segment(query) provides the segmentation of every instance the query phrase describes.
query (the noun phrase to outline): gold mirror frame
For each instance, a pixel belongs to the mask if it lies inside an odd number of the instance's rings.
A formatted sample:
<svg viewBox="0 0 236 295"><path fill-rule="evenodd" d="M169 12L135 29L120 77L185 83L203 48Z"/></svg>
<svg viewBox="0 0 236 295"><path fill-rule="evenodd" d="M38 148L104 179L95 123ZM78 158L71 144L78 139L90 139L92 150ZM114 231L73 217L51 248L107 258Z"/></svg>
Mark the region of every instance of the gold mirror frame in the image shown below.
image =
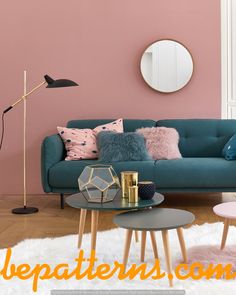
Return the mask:
<svg viewBox="0 0 236 295"><path fill-rule="evenodd" d="M161 38L163 39L159 39L149 44L145 49L142 54L140 59L139 68L141 75L145 83L152 89L157 92L164 94L169 94L174 93L181 90L187 86L190 82L192 79L194 72L194 60L192 55L189 49L182 43L174 39L168 38ZM142 72L142 59L147 49L156 43L162 41L170 41L175 42L182 46L182 47L186 49L190 56L192 61L192 71L191 75L189 79L182 87L172 91L162 91L153 87L145 78Z"/></svg>

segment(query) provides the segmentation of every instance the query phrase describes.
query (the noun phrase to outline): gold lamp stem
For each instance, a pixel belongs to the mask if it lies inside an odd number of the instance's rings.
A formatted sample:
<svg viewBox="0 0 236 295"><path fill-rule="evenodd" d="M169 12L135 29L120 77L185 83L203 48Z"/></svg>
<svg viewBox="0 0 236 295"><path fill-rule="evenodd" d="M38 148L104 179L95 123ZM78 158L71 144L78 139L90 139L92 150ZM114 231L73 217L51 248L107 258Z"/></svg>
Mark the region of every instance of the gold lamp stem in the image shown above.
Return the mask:
<svg viewBox="0 0 236 295"><path fill-rule="evenodd" d="M32 89L32 90L27 93L26 91L23 96L12 104L11 107L14 107L15 106L23 100L27 99L27 97L35 91L42 86L48 82L44 81L38 85ZM24 72L26 72L25 70Z"/></svg>
<svg viewBox="0 0 236 295"><path fill-rule="evenodd" d="M26 208L27 204L27 199L26 182L26 129L27 111L27 104L26 100L27 96L27 80L26 71L24 71L24 89L23 104L24 108L23 121L23 196L24 208Z"/></svg>
<svg viewBox="0 0 236 295"><path fill-rule="evenodd" d="M23 198L24 208L28 207L27 206L27 197L26 178L26 131L27 111L27 97L35 91L46 83L46 80L35 87L30 91L27 94L27 78L26 69L24 72L24 95L11 106L13 107L19 103L23 100L23 109L24 107L23 116Z"/></svg>
<svg viewBox="0 0 236 295"><path fill-rule="evenodd" d="M30 214L38 212L38 208L34 207L28 207L27 204L27 189L26 174L27 170L26 163L27 158L26 157L26 134L27 114L27 97L40 87L46 83L48 82L44 81L27 93L27 75L25 70L24 73L24 95L8 108L5 111L5 113L9 111L10 109L16 105L21 102L23 102L23 207L17 208L12 209L12 213L17 214Z"/></svg>

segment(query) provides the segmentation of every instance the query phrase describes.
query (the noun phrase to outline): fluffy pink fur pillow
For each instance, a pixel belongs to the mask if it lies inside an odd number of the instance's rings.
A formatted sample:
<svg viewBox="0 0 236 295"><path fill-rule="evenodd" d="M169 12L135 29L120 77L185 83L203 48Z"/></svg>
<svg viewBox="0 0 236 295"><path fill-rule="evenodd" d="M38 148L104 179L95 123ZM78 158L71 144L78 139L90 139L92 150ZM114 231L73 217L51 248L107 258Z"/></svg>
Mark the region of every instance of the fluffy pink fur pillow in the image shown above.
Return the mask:
<svg viewBox="0 0 236 295"><path fill-rule="evenodd" d="M168 159L178 159L182 157L178 148L179 136L178 132L173 128L159 127L153 127L149 128L142 128L137 130L138 133L143 135L146 140L146 146L149 153L152 157L155 160Z"/></svg>
<svg viewBox="0 0 236 295"><path fill-rule="evenodd" d="M101 131L111 131L121 133L123 132L123 119L119 119L113 122L99 126L94 129L80 129L61 127L56 127L65 145L67 152L67 156L64 160L75 160L90 159L94 159L98 158L98 150L96 142L96 138L97 134Z"/></svg>

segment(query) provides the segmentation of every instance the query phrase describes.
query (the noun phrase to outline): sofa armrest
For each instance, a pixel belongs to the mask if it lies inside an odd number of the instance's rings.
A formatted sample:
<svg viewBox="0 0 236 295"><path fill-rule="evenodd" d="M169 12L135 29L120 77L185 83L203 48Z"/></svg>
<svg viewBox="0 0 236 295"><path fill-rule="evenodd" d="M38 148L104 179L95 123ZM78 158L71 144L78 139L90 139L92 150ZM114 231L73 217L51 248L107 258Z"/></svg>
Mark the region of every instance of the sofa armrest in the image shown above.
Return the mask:
<svg viewBox="0 0 236 295"><path fill-rule="evenodd" d="M44 140L41 147L41 178L42 184L44 191L48 193L52 191L52 190L49 184L48 177L49 171L52 166L57 163L64 159L65 155L65 151L64 144L61 138L58 134L57 134L46 137Z"/></svg>

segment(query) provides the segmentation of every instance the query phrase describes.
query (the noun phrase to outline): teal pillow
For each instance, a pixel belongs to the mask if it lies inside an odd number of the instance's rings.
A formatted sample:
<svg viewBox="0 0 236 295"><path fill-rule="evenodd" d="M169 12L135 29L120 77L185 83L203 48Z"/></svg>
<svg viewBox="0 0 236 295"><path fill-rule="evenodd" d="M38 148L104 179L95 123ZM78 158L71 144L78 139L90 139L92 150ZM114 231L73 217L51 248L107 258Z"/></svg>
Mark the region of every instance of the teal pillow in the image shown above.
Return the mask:
<svg viewBox="0 0 236 295"><path fill-rule="evenodd" d="M234 134L225 145L222 152L223 157L227 160L236 160L236 134Z"/></svg>
<svg viewBox="0 0 236 295"><path fill-rule="evenodd" d="M108 162L108 163L112 162L133 161L147 161L152 160L148 153L146 149L145 140L143 136L135 132L117 133L106 131L104 132L100 132L97 137L97 144L99 151L99 161L104 162Z"/></svg>

